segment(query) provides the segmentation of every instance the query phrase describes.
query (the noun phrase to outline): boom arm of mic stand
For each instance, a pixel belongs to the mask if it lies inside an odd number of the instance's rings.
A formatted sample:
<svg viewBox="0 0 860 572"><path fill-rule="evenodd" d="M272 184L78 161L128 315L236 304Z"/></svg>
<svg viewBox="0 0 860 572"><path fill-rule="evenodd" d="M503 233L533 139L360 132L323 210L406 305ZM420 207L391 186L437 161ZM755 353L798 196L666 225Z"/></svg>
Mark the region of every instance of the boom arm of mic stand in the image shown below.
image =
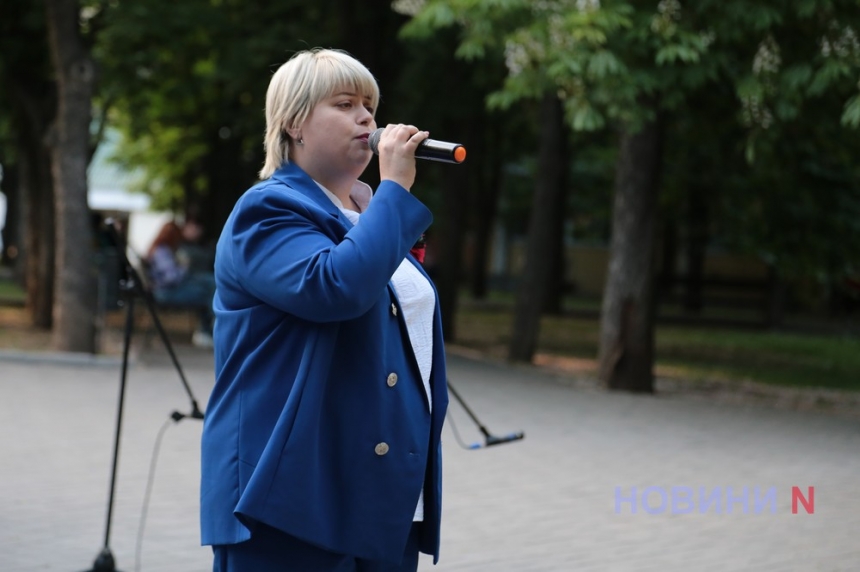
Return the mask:
<svg viewBox="0 0 860 572"><path fill-rule="evenodd" d="M449 390L460 404L479 429L485 438L489 439L491 435L487 429L482 424L450 382L450 380L447 380L447 385Z"/></svg>
<svg viewBox="0 0 860 572"><path fill-rule="evenodd" d="M159 335L167 351L178 374L191 403L191 411L187 416L196 419L204 420L204 414L200 409L166 332L156 312L154 299L152 294L145 286L135 267L131 263L128 258L125 245L118 232L112 219L106 219L105 226L126 270L128 283L124 285L131 296L137 295L143 299Z"/></svg>
<svg viewBox="0 0 860 572"><path fill-rule="evenodd" d="M155 326L163 343L169 354L188 396L190 400L192 409L188 416L200 420L204 419L204 414L200 409L169 339L157 314L152 296L150 292L144 290L141 284L140 291ZM136 274L136 270L131 267L130 271ZM139 284L139 276L137 280Z"/></svg>
<svg viewBox="0 0 860 572"><path fill-rule="evenodd" d="M449 390L453 395L476 425L485 438L485 446L487 447L524 439L524 432L512 433L502 437L492 435L481 422L465 402L461 396L448 379L447 384Z"/></svg>

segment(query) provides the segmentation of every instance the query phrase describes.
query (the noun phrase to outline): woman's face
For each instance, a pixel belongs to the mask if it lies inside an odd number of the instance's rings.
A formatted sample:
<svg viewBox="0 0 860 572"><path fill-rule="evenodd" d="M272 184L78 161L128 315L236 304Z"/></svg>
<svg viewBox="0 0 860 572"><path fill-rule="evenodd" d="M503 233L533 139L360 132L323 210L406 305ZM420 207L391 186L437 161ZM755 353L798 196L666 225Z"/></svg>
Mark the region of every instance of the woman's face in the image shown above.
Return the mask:
<svg viewBox="0 0 860 572"><path fill-rule="evenodd" d="M188 221L183 225L182 230L182 234L184 239L189 242L196 242L202 237L203 231L203 227L199 224L193 221Z"/></svg>
<svg viewBox="0 0 860 572"><path fill-rule="evenodd" d="M298 134L303 141L303 145L294 145L294 159L309 175L318 180L325 180L331 177L341 178L348 176L357 178L368 165L372 154L367 143L368 136L376 127L370 98L361 96L349 89L343 89L318 103L300 128Z"/></svg>

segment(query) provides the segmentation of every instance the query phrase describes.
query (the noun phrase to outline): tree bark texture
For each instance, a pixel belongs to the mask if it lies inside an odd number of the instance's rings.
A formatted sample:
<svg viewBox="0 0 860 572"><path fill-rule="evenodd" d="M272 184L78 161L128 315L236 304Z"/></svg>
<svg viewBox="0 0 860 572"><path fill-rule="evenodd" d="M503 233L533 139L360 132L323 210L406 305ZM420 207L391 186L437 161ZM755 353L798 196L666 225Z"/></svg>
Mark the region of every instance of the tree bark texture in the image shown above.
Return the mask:
<svg viewBox="0 0 860 572"><path fill-rule="evenodd" d="M685 284L684 309L690 313L700 313L704 307L704 278L706 251L709 238L709 217L708 206L705 195L708 191L703 187L694 185L689 188L688 203L688 220L689 227L687 249L687 279Z"/></svg>
<svg viewBox="0 0 860 572"><path fill-rule="evenodd" d="M26 295L26 307L33 327L47 330L52 327L52 311L54 296L55 239L54 194L51 172L51 153L46 139L56 111L56 92L52 83L30 78L19 78L10 85L16 120L14 124L17 141L19 179L18 196L20 203L18 210L21 226L19 233L20 240L17 267L22 274Z"/></svg>
<svg viewBox="0 0 860 572"><path fill-rule="evenodd" d="M663 221L661 225L662 231L659 238L659 247L661 251L659 276L657 281L660 291L657 297L658 304L663 301L670 299L677 280L677 269L676 265L679 249L678 225L674 217Z"/></svg>
<svg viewBox="0 0 860 572"><path fill-rule="evenodd" d="M566 206L567 202L569 177L569 159L566 133L562 125L562 135L558 150L560 167L559 178L557 182L559 195L556 197L557 207L553 212L550 229L551 236L547 245L546 256L548 260L549 268L545 285L545 291L542 313L546 315L561 315L563 311L563 305L565 292L566 272L565 245L564 229L567 216Z"/></svg>
<svg viewBox="0 0 860 572"><path fill-rule="evenodd" d="M500 137L497 123L493 122L489 127L492 135L482 149L478 149L476 160L478 170L477 195L474 208L475 224L474 230L475 238L470 290L474 299L485 299L489 291L488 268L492 236L497 217L503 165L498 144ZM483 132L488 128L482 124L479 132Z"/></svg>
<svg viewBox="0 0 860 572"><path fill-rule="evenodd" d="M50 51L57 78L58 96L57 114L52 147L52 171L55 189L56 227L56 292L53 313L54 320L53 345L56 350L93 353L95 349L96 279L93 252L94 237L87 199L87 169L90 153L91 102L95 77L95 64L81 41L79 26L79 4L77 0L46 0L46 8Z"/></svg>
<svg viewBox="0 0 860 572"><path fill-rule="evenodd" d="M434 230L433 241L439 248L439 263L436 269L439 275L436 280L441 310L444 339L449 342L456 340L455 320L461 274L467 210L463 205L468 202L469 182L465 172L459 169L445 169L443 176L443 192L444 228L441 234Z"/></svg>
<svg viewBox="0 0 860 572"><path fill-rule="evenodd" d="M516 362L531 362L537 346L541 315L547 292L547 284L552 269L551 254L553 250L551 242L558 239L553 229L556 214L563 206L563 172L567 167L564 163L564 150L565 130L562 103L555 94L548 93L542 98L538 166L535 192L530 217L524 270L518 282L513 329L509 347L509 360Z"/></svg>
<svg viewBox="0 0 860 572"><path fill-rule="evenodd" d="M3 183L10 201L7 216L8 245L15 244L18 251L13 262L16 279L26 290L26 307L32 326L43 329L51 329L54 280L54 199L50 157L47 138L56 113L56 86L51 73L46 32L42 15L45 7L39 2L7 2L2 4L4 30L8 35L3 37L3 66L0 83L11 106L9 120L10 134L13 139L17 164L17 182L13 176Z"/></svg>
<svg viewBox="0 0 860 572"><path fill-rule="evenodd" d="M47 330L52 327L52 312L54 297L55 259L55 234L54 195L51 174L51 165L50 154L41 137L44 133L43 129L22 130L20 138L21 195L24 226L23 262L24 268L26 299L26 306L33 327Z"/></svg>
<svg viewBox="0 0 860 572"><path fill-rule="evenodd" d="M609 265L601 316L599 356L599 376L611 389L653 393L654 333L654 306L653 293L654 239L658 192L658 179L662 153L662 134L659 119L646 124L639 132L622 131L616 177Z"/></svg>
<svg viewBox="0 0 860 572"><path fill-rule="evenodd" d="M439 164L431 168L437 169L441 186L441 216L437 218L431 227L428 248L433 250L434 258L431 269L438 290L444 339L449 342L457 339L456 316L458 308L459 290L463 276L464 242L470 218L470 209L473 203L472 196L474 181L471 169L461 166ZM446 115L440 119L439 130L452 140L461 142L471 152L475 149L482 134L479 121L464 121L455 115ZM440 91L454 94L470 78L473 71L468 64L453 58L445 64L446 73L441 80ZM419 179L422 172L432 165L419 165Z"/></svg>

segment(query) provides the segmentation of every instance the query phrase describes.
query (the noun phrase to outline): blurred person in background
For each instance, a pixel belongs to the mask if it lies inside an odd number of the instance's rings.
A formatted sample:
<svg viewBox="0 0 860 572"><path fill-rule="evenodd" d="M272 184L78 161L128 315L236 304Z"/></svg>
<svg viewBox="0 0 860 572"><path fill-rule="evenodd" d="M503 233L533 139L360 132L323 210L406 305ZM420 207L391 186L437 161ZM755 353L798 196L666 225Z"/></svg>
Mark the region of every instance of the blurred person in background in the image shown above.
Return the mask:
<svg viewBox="0 0 860 572"><path fill-rule="evenodd" d="M212 334L214 318L212 303L215 290L215 283L213 271L202 268L192 255L203 233L203 228L196 220L187 220L182 226L172 220L164 224L151 245L145 257L147 272L156 302L162 304L180 306L198 309L198 323L191 342L198 347L213 347Z"/></svg>

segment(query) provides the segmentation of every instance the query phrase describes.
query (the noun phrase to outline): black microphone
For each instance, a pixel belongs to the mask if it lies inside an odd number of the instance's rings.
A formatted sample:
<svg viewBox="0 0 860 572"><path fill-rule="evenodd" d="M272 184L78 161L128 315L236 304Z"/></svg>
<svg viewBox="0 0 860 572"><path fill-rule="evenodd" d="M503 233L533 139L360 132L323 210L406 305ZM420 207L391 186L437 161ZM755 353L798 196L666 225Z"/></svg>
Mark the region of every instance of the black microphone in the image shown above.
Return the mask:
<svg viewBox="0 0 860 572"><path fill-rule="evenodd" d="M415 152L416 158L459 164L465 160L466 156L466 148L461 144L434 140L428 138L420 143ZM379 128L370 134L368 138L368 145L374 154L379 154L378 149L379 140L385 128Z"/></svg>

